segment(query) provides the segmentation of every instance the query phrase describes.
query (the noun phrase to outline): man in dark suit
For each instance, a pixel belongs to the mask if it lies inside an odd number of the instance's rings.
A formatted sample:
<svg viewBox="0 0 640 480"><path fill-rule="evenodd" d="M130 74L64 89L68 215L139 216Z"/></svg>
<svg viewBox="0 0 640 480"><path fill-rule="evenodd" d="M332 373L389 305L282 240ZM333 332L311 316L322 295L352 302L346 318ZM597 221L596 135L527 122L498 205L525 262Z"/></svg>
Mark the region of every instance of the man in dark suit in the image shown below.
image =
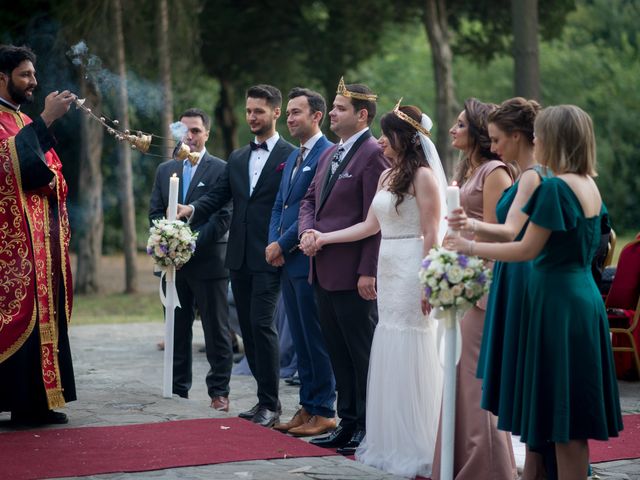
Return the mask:
<svg viewBox="0 0 640 480"><path fill-rule="evenodd" d="M375 286L380 235L373 236L357 242L329 245L317 251L313 229L322 232L332 231L348 227L365 219L377 188L377 182L387 163L378 144L368 129L376 113L376 97L368 87L359 84L345 85L341 79L330 115L332 129L340 138L340 143L326 151L320 158L315 176L300 206L299 222L300 244L304 252L313 257L311 277L314 282L321 326L328 348L336 380L338 395L337 409L341 422L337 429L328 436L314 438L311 443L324 447L337 448L339 453L352 454L365 436L365 419L366 389L370 349L377 318L377 310Z"/></svg>
<svg viewBox="0 0 640 480"><path fill-rule="evenodd" d="M173 393L187 399L192 382L192 329L196 304L200 313L204 332L206 354L210 369L206 377L206 382L212 408L222 411L229 411L229 384L233 360L228 315L227 289L229 273L224 264L229 226L231 219L231 203L219 210L215 215L192 222L191 226L198 234L194 256L176 273L176 288L181 305L175 312L173 371ZM164 217L168 205L169 179L175 172L180 179L180 198L185 202L194 201L212 189L225 169L226 162L209 154L204 147L209 136L210 118L201 110L192 108L184 112L180 119L186 130L183 141L199 156L193 160L187 159L183 161L169 160L159 165L150 201L149 221Z"/></svg>
<svg viewBox="0 0 640 480"><path fill-rule="evenodd" d="M315 173L318 159L323 152L332 145L321 132L320 127L326 111L326 104L322 95L308 89L294 88L289 94L287 109L287 125L292 136L300 141L301 146L289 155L272 212L269 235L270 244L266 248L266 260L272 265L281 267L281 284L286 313L297 357L298 373L300 381L300 408L289 422L277 424L274 428L298 436L319 435L335 428L335 383L328 353L322 336L312 286L308 283L309 260L298 248L298 220L299 206Z"/></svg>
<svg viewBox="0 0 640 480"><path fill-rule="evenodd" d="M250 144L231 153L225 170L213 189L191 205L178 205L178 217L190 217L191 222L201 221L225 205L230 199L234 203L225 265L230 269L231 285L234 296L247 359L257 384L258 403L239 416L269 428L278 422L281 408L278 398L279 374L278 336L273 315L280 289L278 269L266 262L265 257L271 212L287 158L295 147L281 138L276 131L276 122L281 112L282 95L278 89L269 85L258 85L248 89L246 96L246 119L255 138Z"/></svg>

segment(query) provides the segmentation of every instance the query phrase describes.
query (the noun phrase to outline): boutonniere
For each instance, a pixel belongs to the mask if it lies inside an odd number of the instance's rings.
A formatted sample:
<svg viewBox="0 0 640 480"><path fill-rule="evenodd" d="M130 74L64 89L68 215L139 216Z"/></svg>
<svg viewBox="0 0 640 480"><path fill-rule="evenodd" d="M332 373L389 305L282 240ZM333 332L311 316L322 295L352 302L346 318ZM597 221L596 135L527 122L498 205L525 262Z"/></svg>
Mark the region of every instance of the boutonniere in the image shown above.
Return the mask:
<svg viewBox="0 0 640 480"><path fill-rule="evenodd" d="M276 168L276 172L280 172L284 170L286 163L287 162L281 162Z"/></svg>

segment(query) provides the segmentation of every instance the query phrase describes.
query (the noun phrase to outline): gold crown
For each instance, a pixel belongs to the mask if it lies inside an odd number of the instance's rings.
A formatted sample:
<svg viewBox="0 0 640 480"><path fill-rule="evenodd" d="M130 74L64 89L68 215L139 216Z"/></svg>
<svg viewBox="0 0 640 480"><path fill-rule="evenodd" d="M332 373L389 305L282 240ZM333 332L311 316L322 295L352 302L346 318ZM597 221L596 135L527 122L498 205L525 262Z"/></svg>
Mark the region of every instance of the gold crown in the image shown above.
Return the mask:
<svg viewBox="0 0 640 480"><path fill-rule="evenodd" d="M344 82L344 78L341 76L337 89L336 93L345 97L361 100L377 102L377 95L374 94L370 94L354 92L348 90Z"/></svg>
<svg viewBox="0 0 640 480"><path fill-rule="evenodd" d="M398 101L393 110L393 113L402 120L408 123L421 133L427 136L430 136L430 132L418 122L400 110L400 104L402 100L402 96Z"/></svg>

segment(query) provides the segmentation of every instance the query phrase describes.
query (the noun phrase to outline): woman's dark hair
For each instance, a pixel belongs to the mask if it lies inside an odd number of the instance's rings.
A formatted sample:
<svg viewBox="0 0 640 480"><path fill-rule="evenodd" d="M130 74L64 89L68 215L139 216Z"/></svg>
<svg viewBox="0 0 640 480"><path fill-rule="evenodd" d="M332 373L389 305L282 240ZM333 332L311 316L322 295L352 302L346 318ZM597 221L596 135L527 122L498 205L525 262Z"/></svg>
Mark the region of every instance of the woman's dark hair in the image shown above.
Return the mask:
<svg viewBox="0 0 640 480"><path fill-rule="evenodd" d="M415 128L392 112L387 112L381 119L381 128L391 147L396 152L398 157L392 166L388 174L387 188L396 195L396 210L404 199L404 195L409 193L417 169L422 166L428 166L424 151L422 149L418 134ZM420 109L414 106L401 106L399 110L420 123L422 114Z"/></svg>
<svg viewBox="0 0 640 480"><path fill-rule="evenodd" d="M534 124L536 116L541 109L540 104L534 100L528 100L522 97L514 97L501 103L499 107L488 115L488 123L492 123L505 133L510 133L519 132L523 134L531 146L533 144L534 132Z"/></svg>
<svg viewBox="0 0 640 480"><path fill-rule="evenodd" d="M469 98L464 103L464 110L468 127L469 149L470 153L460 163L454 176L458 185L462 185L466 179L467 175L471 168L471 158L473 154L477 154L477 157L483 162L490 160L499 159L497 155L491 152L491 142L487 128L488 123L487 120L490 113L497 108L497 105L489 103L482 102L475 98Z"/></svg>

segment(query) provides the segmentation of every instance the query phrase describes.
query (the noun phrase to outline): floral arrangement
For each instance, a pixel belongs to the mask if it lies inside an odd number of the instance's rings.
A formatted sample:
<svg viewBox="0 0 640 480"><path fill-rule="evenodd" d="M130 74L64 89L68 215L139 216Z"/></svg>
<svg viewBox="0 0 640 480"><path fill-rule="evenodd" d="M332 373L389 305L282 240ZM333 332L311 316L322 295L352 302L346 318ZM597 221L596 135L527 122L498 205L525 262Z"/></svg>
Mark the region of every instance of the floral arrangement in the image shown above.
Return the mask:
<svg viewBox="0 0 640 480"><path fill-rule="evenodd" d="M188 224L178 220L172 221L165 219L153 220L153 226L149 229L150 235L147 244L147 252L154 260L158 266L163 267L176 266L174 267L179 268L189 261L195 250L198 233L192 231Z"/></svg>
<svg viewBox="0 0 640 480"><path fill-rule="evenodd" d="M430 250L428 254L423 260L419 274L420 282L424 287L427 300L434 307L439 307L445 309L454 307L464 309L469 308L483 296L489 289L492 273L490 269L486 268L482 259L447 250L442 247L435 247Z"/></svg>

